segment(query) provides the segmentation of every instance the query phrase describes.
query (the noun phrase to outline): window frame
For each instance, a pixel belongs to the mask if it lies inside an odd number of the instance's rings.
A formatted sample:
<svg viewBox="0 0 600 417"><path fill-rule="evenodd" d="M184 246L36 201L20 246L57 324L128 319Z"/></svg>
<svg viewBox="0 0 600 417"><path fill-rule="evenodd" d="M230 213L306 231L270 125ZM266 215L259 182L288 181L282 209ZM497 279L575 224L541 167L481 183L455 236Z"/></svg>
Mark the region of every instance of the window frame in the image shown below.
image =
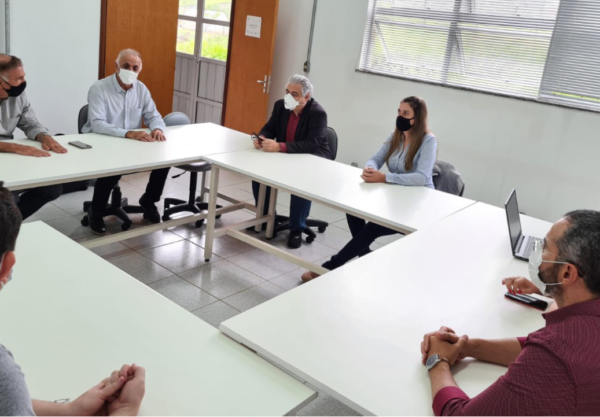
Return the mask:
<svg viewBox="0 0 600 417"><path fill-rule="evenodd" d="M454 0L453 11L436 10L433 18L429 9L413 9L395 6L391 8L377 7L377 0L373 0L373 4L369 4L369 16L363 36L363 40L356 72L375 75L450 88L469 91L473 91L492 95L585 111L600 112L600 108L596 109L578 106L578 102L553 102L545 101L541 94L541 89L546 72L548 57L546 57L543 70L535 96L526 96L515 93L471 86L449 84L447 80L451 63L450 56L456 48L459 52L461 48L460 33L466 29L459 28L459 24L489 25L491 17L497 19L493 26L515 29L541 30L550 30L548 54L550 50L559 11L555 19L504 16L500 19L496 16L492 16L488 14L476 14L460 12L462 5L466 3L472 6L472 0ZM403 28L420 27L432 29L429 25L413 23L381 20L381 16L398 17L416 19L432 20L449 23L449 28L440 29L447 33L442 69L434 68L442 73L440 80L411 77L378 70L372 67L369 61L371 46L375 43L372 36L379 36L382 44L385 55L389 57L387 46L380 28L380 24L397 26ZM468 28L468 32L479 33L489 33L489 30L481 27ZM505 31L508 35L516 33L513 31ZM465 58L459 55L456 59L461 60ZM391 4L395 4L397 0L393 0ZM389 63L394 61L388 58Z"/></svg>

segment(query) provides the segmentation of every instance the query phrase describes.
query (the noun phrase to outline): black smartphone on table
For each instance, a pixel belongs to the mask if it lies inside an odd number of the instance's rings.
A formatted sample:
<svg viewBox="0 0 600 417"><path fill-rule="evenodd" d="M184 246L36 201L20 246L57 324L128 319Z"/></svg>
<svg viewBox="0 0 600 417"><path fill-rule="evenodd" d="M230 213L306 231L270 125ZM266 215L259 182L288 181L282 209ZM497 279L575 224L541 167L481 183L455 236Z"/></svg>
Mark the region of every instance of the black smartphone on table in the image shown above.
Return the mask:
<svg viewBox="0 0 600 417"><path fill-rule="evenodd" d="M82 142L78 141L71 141L73 142L68 142L68 144L76 147L82 149L91 149L92 147L92 146Z"/></svg>
<svg viewBox="0 0 600 417"><path fill-rule="evenodd" d="M514 294L507 292L504 296L509 299L526 305L530 307L535 308L542 311L546 310L548 306L547 302L529 295L521 294Z"/></svg>

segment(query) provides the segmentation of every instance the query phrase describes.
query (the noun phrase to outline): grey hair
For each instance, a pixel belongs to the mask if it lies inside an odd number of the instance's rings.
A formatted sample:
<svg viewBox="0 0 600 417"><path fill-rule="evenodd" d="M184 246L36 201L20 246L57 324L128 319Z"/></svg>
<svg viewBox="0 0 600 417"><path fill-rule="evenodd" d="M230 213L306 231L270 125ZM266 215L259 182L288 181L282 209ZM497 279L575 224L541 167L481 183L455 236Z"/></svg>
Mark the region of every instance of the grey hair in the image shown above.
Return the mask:
<svg viewBox="0 0 600 417"><path fill-rule="evenodd" d="M301 86L302 90L302 96L306 96L309 92L312 98L314 90L314 89L312 84L308 78L302 75L296 74L291 76L288 80L288 84L296 84Z"/></svg>
<svg viewBox="0 0 600 417"><path fill-rule="evenodd" d="M117 65L120 65L120 61L123 56L128 55L133 55L137 56L142 62L142 59L141 54L137 51L133 49L129 48L125 49L120 51L116 60Z"/></svg>
<svg viewBox="0 0 600 417"><path fill-rule="evenodd" d="M596 296L600 296L600 212L592 210L578 210L567 213L564 217L570 225L561 238L558 239L556 243L559 251L558 256L566 261L572 263L577 267L579 275L582 276L587 288Z"/></svg>

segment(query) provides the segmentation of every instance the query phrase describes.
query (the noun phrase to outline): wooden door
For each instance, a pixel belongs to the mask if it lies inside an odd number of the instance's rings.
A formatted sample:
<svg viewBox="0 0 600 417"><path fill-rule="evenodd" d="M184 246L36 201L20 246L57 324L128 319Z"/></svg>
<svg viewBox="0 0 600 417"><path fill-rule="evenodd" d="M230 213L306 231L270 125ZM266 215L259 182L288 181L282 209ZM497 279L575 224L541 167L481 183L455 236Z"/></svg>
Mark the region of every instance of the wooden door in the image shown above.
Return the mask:
<svg viewBox="0 0 600 417"><path fill-rule="evenodd" d="M101 49L101 78L111 75L115 72L114 64L119 52L124 49L129 48L137 50L142 56L143 66L139 78L148 88L162 117L171 112L173 100L177 28L179 0L162 0L158 1L138 0L103 0L103 13Z"/></svg>
<svg viewBox="0 0 600 417"><path fill-rule="evenodd" d="M250 134L263 126L269 113L268 104L278 9L278 0L239 0L235 2L232 29L231 47L228 65L229 69L227 77L224 125L229 128ZM261 23L260 38L246 36L246 26L248 16L261 17Z"/></svg>

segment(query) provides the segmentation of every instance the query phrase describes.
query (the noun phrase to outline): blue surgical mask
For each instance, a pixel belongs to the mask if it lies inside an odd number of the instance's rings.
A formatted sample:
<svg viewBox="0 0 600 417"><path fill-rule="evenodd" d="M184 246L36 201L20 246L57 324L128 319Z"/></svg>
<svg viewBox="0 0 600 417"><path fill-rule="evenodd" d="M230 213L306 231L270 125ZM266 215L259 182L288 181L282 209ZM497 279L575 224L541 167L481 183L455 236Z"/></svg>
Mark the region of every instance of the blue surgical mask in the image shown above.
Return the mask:
<svg viewBox="0 0 600 417"><path fill-rule="evenodd" d="M529 260L529 264L528 268L531 281L539 288L542 293L544 293L547 286L553 286L562 285L562 283L545 283L540 277L540 271L539 269L542 263L567 264L569 262L557 261L548 261L543 259L543 255L544 251L542 242L537 240L534 244L534 248L530 255Z"/></svg>

